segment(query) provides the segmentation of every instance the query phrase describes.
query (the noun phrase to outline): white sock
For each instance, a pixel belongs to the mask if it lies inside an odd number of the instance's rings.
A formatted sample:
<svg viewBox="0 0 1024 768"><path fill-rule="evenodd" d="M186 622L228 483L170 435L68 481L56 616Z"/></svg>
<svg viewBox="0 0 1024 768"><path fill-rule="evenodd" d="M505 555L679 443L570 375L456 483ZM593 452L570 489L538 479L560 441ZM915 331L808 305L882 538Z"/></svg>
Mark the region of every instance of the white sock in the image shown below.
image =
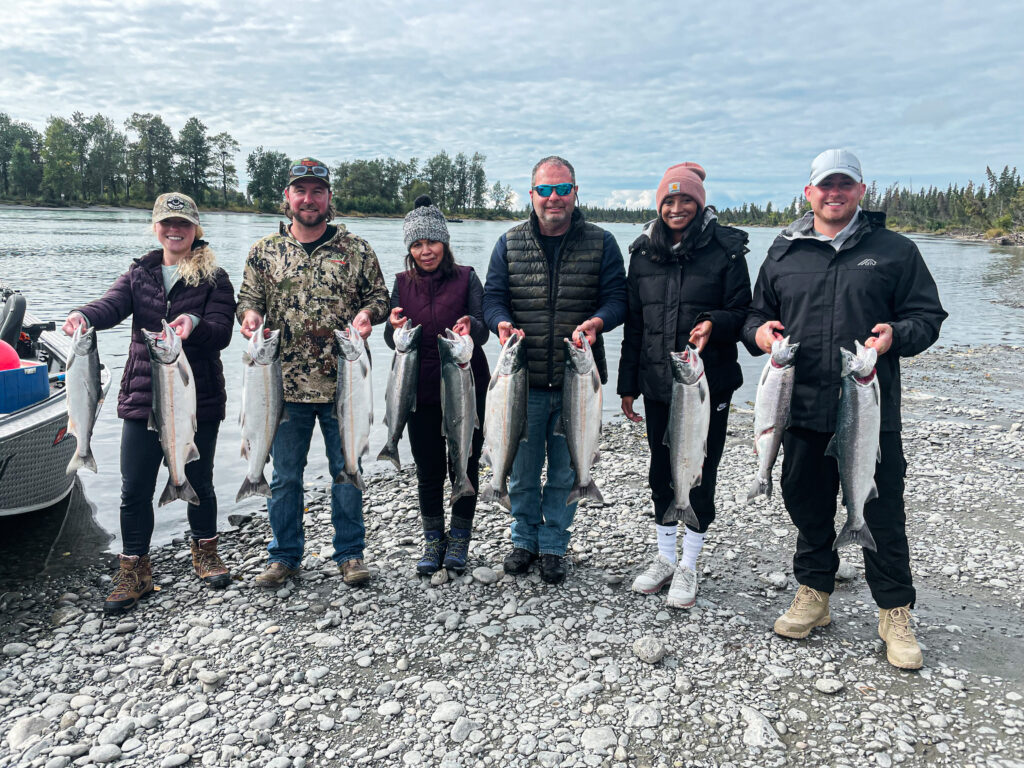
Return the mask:
<svg viewBox="0 0 1024 768"><path fill-rule="evenodd" d="M704 544L705 534L695 532L687 527L683 540L682 564L690 570L696 571L696 564L697 558Z"/></svg>
<svg viewBox="0 0 1024 768"><path fill-rule="evenodd" d="M678 525L656 525L656 535L659 554L673 564L677 563L677 533Z"/></svg>

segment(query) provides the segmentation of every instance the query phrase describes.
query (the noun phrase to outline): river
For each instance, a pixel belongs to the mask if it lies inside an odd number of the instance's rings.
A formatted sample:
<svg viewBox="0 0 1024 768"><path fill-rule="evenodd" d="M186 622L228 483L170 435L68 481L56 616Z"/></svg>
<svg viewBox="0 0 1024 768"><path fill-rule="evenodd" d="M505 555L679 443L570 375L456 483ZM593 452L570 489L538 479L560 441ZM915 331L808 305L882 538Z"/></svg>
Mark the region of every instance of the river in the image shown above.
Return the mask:
<svg viewBox="0 0 1024 768"><path fill-rule="evenodd" d="M61 323L69 310L100 296L133 259L158 245L149 227L149 212L140 210L58 210L0 206L0 278L21 291L35 315ZM949 314L939 344L1019 344L1024 337L1024 248L1003 248L924 235L913 235L938 283L942 300ZM102 359L112 370L114 382L99 419L93 441L99 472L80 472L84 494L94 508L98 524L116 536L110 547L118 552L120 422L116 415L116 391L129 346L130 324L126 322L119 327L101 332L99 342ZM227 418L220 429L215 475L222 527L228 514L258 510L266 501L257 497L235 504L233 499L244 475L238 424L241 360L246 341L238 334L223 354L228 390ZM204 212L202 219L206 236L238 291L245 259L251 243L276 229L280 216ZM403 268L402 223L400 219L339 219L353 232L367 239L376 251L390 290L396 273ZM510 223L469 221L450 225L452 249L458 262L474 266L483 281L492 246ZM391 355L378 325L369 339L375 367L375 423L370 445L373 458L385 441L383 422L384 392ZM174 504L158 509L154 545L165 543L186 529L185 504ZM607 419L620 412L614 384L622 332L614 330L607 337L611 380L604 392ZM746 381L733 400L736 404L752 401L762 363L741 348L740 357ZM750 229L749 269L753 280L776 229ZM306 474L307 481L327 482L327 469L321 436L315 431ZM640 231L639 225L607 224L623 252ZM368 474L390 471L389 464L371 459L365 469ZM493 338L485 347L492 365L499 349ZM402 442L403 463L411 460L406 439Z"/></svg>

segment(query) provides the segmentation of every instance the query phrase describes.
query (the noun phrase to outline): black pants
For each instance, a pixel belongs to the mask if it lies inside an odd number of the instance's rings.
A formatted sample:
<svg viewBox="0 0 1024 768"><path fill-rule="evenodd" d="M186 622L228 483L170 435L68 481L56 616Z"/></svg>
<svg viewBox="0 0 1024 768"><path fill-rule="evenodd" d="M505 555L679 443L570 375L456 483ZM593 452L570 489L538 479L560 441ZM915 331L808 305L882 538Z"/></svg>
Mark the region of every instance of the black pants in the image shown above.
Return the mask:
<svg viewBox="0 0 1024 768"><path fill-rule="evenodd" d="M794 574L799 583L830 594L833 590L840 555L831 548L836 538L835 519L840 481L837 461L823 454L832 435L794 427L784 434L781 488L785 505L798 532L797 547L793 560ZM880 433L881 462L876 465L875 480L879 497L865 504L864 513L866 522L877 545L877 553L863 548L866 579L876 604L881 608L889 609L915 602L916 597L910 569L909 548L905 530L904 486L907 464L904 457L900 432L884 431Z"/></svg>
<svg viewBox="0 0 1024 768"><path fill-rule="evenodd" d="M147 420L137 419L124 419L120 451L120 462L122 482L120 521L124 555L148 555L154 525L154 493L163 455L157 432L148 429ZM201 458L185 465L186 477L200 499L199 505L188 504L188 519L192 537L198 539L212 538L217 532L217 502L213 484L213 468L219 421L199 421L195 441Z"/></svg>
<svg viewBox="0 0 1024 768"><path fill-rule="evenodd" d="M410 414L407 424L412 453L416 464L419 504L424 531L444 531L445 509L443 494L445 474L454 482L454 471L448 460L446 440L442 430L442 410L440 404L418 404L416 410ZM471 529L476 507L477 495L461 497L453 506L450 527L456 529ZM474 489L478 489L479 460L483 441L482 428L474 431L471 454L468 461L467 474ZM482 427L485 411L485 394L478 393L476 399L477 414Z"/></svg>
<svg viewBox="0 0 1024 768"><path fill-rule="evenodd" d="M698 534L706 532L716 516L714 500L718 467L724 448L731 397L731 393L711 394L711 410L707 441L707 455L703 464L701 484L691 489L689 499L699 522ZM664 516L674 503L669 447L663 443L670 417L670 404L643 398L647 424L647 437L650 449L649 482L655 509L655 520L658 525L675 525L675 522L665 523Z"/></svg>

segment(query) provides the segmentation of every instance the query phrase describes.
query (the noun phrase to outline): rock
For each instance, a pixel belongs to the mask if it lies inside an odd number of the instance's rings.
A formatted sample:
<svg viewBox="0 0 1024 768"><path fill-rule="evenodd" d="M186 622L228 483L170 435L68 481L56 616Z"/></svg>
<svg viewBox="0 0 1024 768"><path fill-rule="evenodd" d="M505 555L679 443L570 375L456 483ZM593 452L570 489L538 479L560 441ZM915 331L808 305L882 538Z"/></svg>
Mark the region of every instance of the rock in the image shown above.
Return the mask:
<svg viewBox="0 0 1024 768"><path fill-rule="evenodd" d="M335 725L335 720L331 717L321 714L317 715L317 726L320 731L324 732L333 730Z"/></svg>
<svg viewBox="0 0 1024 768"><path fill-rule="evenodd" d="M582 748L588 752L604 754L617 745L617 739L611 727L597 727L595 728L588 728L584 730L580 741Z"/></svg>
<svg viewBox="0 0 1024 768"><path fill-rule="evenodd" d="M858 572L855 566L850 562L846 560L841 560L835 578L839 581L851 581L857 578Z"/></svg>
<svg viewBox="0 0 1024 768"><path fill-rule="evenodd" d="M781 590L786 588L788 584L788 576L783 572L772 572L762 577L769 585L778 590Z"/></svg>
<svg viewBox="0 0 1024 768"><path fill-rule="evenodd" d="M136 722L132 719L124 719L111 724L102 730L97 739L97 743L101 745L106 744L114 744L121 746L127 738L135 732L136 726Z"/></svg>
<svg viewBox="0 0 1024 768"><path fill-rule="evenodd" d="M278 720L278 715L274 712L265 712L250 722L249 727L255 730L268 730L274 727Z"/></svg>
<svg viewBox="0 0 1024 768"><path fill-rule="evenodd" d="M377 709L378 714L386 717L396 715L401 712L402 708L401 704L397 701L384 701Z"/></svg>
<svg viewBox="0 0 1024 768"><path fill-rule="evenodd" d="M113 744L101 744L91 748L88 755L88 759L93 762L101 764L110 763L119 760L122 755L122 751L119 745Z"/></svg>
<svg viewBox="0 0 1024 768"><path fill-rule="evenodd" d="M577 701L603 689L603 685L596 681L585 681L569 687L566 693L566 698L570 701Z"/></svg>
<svg viewBox="0 0 1024 768"><path fill-rule="evenodd" d="M164 757L160 764L160 768L175 768L183 765L191 759L190 755L178 752L180 753L171 753Z"/></svg>
<svg viewBox="0 0 1024 768"><path fill-rule="evenodd" d="M449 574L446 568L442 568L431 575L430 584L433 586L439 586L449 582Z"/></svg>
<svg viewBox="0 0 1024 768"><path fill-rule="evenodd" d="M474 721L464 716L460 716L455 722L450 732L449 737L453 742L460 743L466 740L471 732L479 728L479 725Z"/></svg>
<svg viewBox="0 0 1024 768"><path fill-rule="evenodd" d="M15 658L27 653L33 648L29 644L18 642L12 642L4 645L2 651L5 656Z"/></svg>
<svg viewBox="0 0 1024 768"><path fill-rule="evenodd" d="M483 585L487 585L494 584L498 579L496 572L491 568L484 566L476 567L472 572L472 576L475 581Z"/></svg>
<svg viewBox="0 0 1024 768"><path fill-rule="evenodd" d="M80 608L71 604L70 606L64 606L55 610L51 616L51 622L53 626L57 627L65 625L74 621L84 615L84 611Z"/></svg>
<svg viewBox="0 0 1024 768"><path fill-rule="evenodd" d="M507 626L511 629L515 630L536 629L540 629L542 625L541 621L537 616L529 615L516 615L507 620Z"/></svg>
<svg viewBox="0 0 1024 768"><path fill-rule="evenodd" d="M653 728L659 726L662 720L662 716L660 711L648 705L631 705L628 709L626 724L628 727L639 728Z"/></svg>
<svg viewBox="0 0 1024 768"><path fill-rule="evenodd" d="M842 681L832 678L818 678L814 684L815 689L823 693L830 694L835 694L844 689L844 684Z"/></svg>
<svg viewBox="0 0 1024 768"><path fill-rule="evenodd" d="M633 645L633 650L636 656L641 660L650 664L655 664L661 661L666 654L666 649L663 643L658 639L652 636L648 635L637 639Z"/></svg>
<svg viewBox="0 0 1024 768"><path fill-rule="evenodd" d="M29 716L16 721L7 734L7 741L12 750L18 750L28 740L34 736L39 736L47 730L48 724L46 720L38 716Z"/></svg>
<svg viewBox="0 0 1024 768"><path fill-rule="evenodd" d="M760 711L748 706L740 706L740 712L747 725L742 737L745 744L764 749L786 749L786 747L769 721Z"/></svg>
<svg viewBox="0 0 1024 768"><path fill-rule="evenodd" d="M448 701L440 704L431 716L431 721L436 723L439 722L445 722L454 723L465 714L465 705L460 702L454 701Z"/></svg>

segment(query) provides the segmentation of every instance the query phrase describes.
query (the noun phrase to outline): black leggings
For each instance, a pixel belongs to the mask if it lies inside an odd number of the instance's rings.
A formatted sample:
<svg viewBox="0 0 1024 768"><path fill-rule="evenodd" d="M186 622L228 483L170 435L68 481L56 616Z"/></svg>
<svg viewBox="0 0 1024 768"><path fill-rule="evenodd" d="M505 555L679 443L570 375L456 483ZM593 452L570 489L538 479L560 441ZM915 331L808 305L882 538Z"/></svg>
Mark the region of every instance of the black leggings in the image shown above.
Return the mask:
<svg viewBox="0 0 1024 768"><path fill-rule="evenodd" d="M413 456L416 463L419 504L424 531L444 531L445 507L443 495L444 479L446 474L454 481L452 467L448 465L446 440L442 431L442 410L440 404L418 404L416 410L410 414L408 422L409 437ZM461 497L453 506L451 517L451 529L471 529L476 507L477 495ZM472 451L468 461L467 474L474 489L478 489L479 460L483 441L482 429L476 429L473 436ZM485 393L478 393L476 397L477 414L482 427L485 411Z"/></svg>
<svg viewBox="0 0 1024 768"><path fill-rule="evenodd" d="M120 462L122 481L120 521L124 555L148 555L154 526L154 493L163 455L157 432L148 429L148 421L141 419L124 419L120 451ZM220 421L199 421L195 440L200 458L185 465L185 475L201 501L198 505L188 504L188 520L193 539L213 538L217 532L217 502L213 484L213 466Z"/></svg>
<svg viewBox="0 0 1024 768"><path fill-rule="evenodd" d="M731 393L716 395L712 392L710 419L707 440L707 454L703 464L701 484L691 489L689 497L690 503L699 521L699 533L706 532L716 516L714 500L718 467L724 448L731 397ZM655 517L657 525L676 525L672 522L664 523L664 516L674 501L669 447L663 443L670 417L670 404L651 400L644 397L644 405L647 423L647 437L651 453L649 479L655 510Z"/></svg>

